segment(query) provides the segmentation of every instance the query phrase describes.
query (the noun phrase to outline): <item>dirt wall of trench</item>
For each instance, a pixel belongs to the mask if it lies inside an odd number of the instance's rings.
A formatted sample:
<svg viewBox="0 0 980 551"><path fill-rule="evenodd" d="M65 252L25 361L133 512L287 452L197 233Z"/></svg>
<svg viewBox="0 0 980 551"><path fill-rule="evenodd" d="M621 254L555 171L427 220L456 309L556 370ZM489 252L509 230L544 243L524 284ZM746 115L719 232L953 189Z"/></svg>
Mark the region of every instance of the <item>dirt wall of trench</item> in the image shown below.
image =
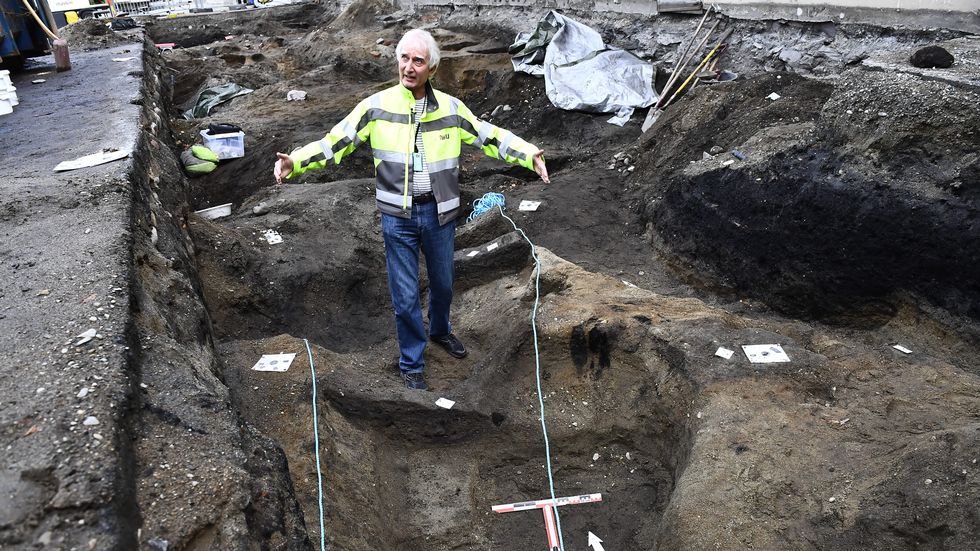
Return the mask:
<svg viewBox="0 0 980 551"><path fill-rule="evenodd" d="M187 231L189 185L173 152L175 147L170 128L172 83L157 51L151 47L144 51L144 80L142 100L143 131L137 146L133 178L134 204L132 217L134 278L132 282L133 346L139 395L130 417L135 459L133 470L142 549L310 549L302 514L296 503L280 446L241 421L233 406L215 357L211 320L203 302L195 249Z"/></svg>

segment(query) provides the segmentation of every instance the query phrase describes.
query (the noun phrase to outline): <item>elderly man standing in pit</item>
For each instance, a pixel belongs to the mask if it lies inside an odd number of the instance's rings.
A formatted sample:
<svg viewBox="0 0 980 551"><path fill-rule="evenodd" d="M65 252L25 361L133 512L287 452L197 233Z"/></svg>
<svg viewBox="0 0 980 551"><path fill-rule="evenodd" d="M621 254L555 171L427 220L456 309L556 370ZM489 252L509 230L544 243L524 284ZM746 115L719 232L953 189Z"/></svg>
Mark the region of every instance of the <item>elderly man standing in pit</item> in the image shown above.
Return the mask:
<svg viewBox="0 0 980 551"><path fill-rule="evenodd" d="M461 143L480 146L487 155L534 170L546 184L549 180L542 150L503 129L478 119L460 100L435 89L429 81L440 62L440 50L430 33L416 28L407 32L396 47L399 84L366 98L324 137L287 155L279 152L274 171L278 183L309 170L324 167L332 158L337 164L358 146L368 141L373 152L376 175L376 201L381 213L389 284L400 351L399 366L407 388L426 390L423 354L427 341L420 303L419 270L419 249L424 253L429 281L429 338L457 359L467 356L462 342L453 334L450 319L454 275L453 258L456 220L461 212L459 181Z"/></svg>

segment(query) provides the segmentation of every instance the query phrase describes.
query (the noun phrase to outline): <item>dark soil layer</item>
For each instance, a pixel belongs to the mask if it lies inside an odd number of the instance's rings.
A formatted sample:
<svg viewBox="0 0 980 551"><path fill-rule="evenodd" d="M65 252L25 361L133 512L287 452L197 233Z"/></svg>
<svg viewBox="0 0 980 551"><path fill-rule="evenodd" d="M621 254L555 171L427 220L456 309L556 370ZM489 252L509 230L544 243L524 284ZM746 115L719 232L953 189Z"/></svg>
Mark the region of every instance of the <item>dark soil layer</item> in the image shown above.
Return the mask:
<svg viewBox="0 0 980 551"><path fill-rule="evenodd" d="M741 83L702 90L686 100L690 107L666 114L642 141L638 192L646 205L643 219L653 226L663 247L715 273L728 283L791 314L859 322L890 317L894 313L896 293L913 292L958 315L980 318L980 287L974 271L980 260L980 226L976 224L978 209L976 140L980 114L975 93L957 91L953 85L854 69L833 84L807 81L791 75L766 75ZM701 160L698 155L716 145L724 150L717 157ZM738 150L748 158L740 162L730 152ZM774 101L765 98L773 91L783 97Z"/></svg>

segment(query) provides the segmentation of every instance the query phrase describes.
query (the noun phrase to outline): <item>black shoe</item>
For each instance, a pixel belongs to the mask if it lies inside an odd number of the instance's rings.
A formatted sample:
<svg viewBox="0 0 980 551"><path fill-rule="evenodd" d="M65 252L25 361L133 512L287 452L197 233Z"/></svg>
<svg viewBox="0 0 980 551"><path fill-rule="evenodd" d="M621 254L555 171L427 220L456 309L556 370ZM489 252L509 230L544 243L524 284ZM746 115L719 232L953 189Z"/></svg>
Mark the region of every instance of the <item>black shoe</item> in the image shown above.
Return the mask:
<svg viewBox="0 0 980 551"><path fill-rule="evenodd" d="M406 388L416 390L428 390L428 387L425 381L422 373L403 373L402 375L406 385Z"/></svg>
<svg viewBox="0 0 980 551"><path fill-rule="evenodd" d="M437 337L433 336L431 340L445 349L447 353L456 358L463 358L467 356L467 352L461 341L454 335L450 333L446 335Z"/></svg>

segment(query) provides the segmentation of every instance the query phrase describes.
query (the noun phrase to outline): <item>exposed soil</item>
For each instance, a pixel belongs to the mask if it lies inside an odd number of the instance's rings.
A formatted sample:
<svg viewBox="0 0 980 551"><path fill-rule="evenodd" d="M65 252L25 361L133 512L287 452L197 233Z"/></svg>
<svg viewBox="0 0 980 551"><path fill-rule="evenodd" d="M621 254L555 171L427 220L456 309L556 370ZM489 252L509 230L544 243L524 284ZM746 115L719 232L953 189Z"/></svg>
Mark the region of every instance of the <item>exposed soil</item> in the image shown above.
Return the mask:
<svg viewBox="0 0 980 551"><path fill-rule="evenodd" d="M557 495L603 493L603 502L562 508L561 523L566 549L587 549L590 530L610 549L971 549L980 538L976 452L980 439L980 389L977 194L977 95L975 87L861 65L856 46L911 48L949 33L879 32L869 29L742 22L727 61L741 73L735 82L695 88L641 136L642 110L623 129L605 123L608 117L553 109L539 79L512 72L504 47L539 14L502 9L494 27L477 22L480 9L397 13L381 3L363 2L345 8L312 4L152 24L151 41L180 43L172 53L149 52L144 115L159 139L146 144L134 226L157 241L136 246L136 298L145 389L136 447L143 546L174 549L312 549L320 541L312 395L315 376L326 539L332 550L523 549L546 545L539 512L491 514L491 505L550 497L535 380L540 368ZM463 157L464 202L495 190L507 195L507 213L534 243L540 260L539 367L530 320L535 305L535 264L529 246L497 212L458 229L453 323L471 354L461 362L434 348L426 352L429 392L407 391L400 380L369 151L276 189L271 174L275 154L318 139L363 97L394 83L393 45L406 29L425 23L445 48L435 85L464 100L474 112L546 149L553 184L469 150ZM174 159L209 122L235 122L246 132L246 154L188 181ZM631 47L627 35L658 46L640 51L668 67L679 40L697 21L677 17L656 25L597 16L589 20L616 46ZM256 90L218 107L206 120L179 117L202 88L227 81ZM790 37L824 53L776 65L767 45ZM781 343L792 362L751 365L738 345ZM260 354L297 352L285 374L252 371ZM230 201L234 214L211 222L188 212ZM517 212L521 199L544 201L537 212ZM309 92L305 102L286 102L292 88ZM260 233L271 228L284 242L270 246ZM737 351L729 361L714 355L720 345ZM433 405L440 396L457 401L450 411ZM251 214L263 202L269 214Z"/></svg>

